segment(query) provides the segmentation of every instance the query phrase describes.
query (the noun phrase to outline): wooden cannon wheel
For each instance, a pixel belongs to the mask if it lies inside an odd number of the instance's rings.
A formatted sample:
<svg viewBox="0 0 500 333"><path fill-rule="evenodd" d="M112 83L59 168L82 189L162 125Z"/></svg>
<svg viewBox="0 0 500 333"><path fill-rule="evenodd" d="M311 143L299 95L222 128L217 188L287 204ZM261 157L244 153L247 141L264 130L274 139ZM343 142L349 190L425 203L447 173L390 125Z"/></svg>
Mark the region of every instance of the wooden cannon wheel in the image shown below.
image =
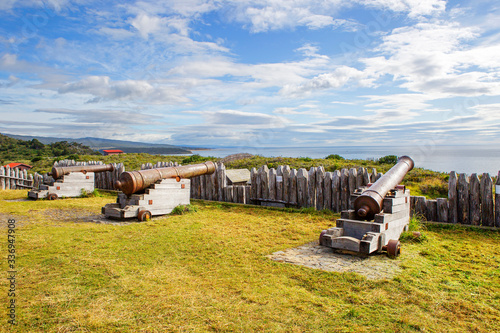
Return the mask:
<svg viewBox="0 0 500 333"><path fill-rule="evenodd" d="M400 253L400 244L399 240L397 240L391 239L387 244L387 252L389 257L396 258Z"/></svg>
<svg viewBox="0 0 500 333"><path fill-rule="evenodd" d="M147 210L142 210L138 212L138 219L140 222L147 221L151 220L152 216L151 212Z"/></svg>
<svg viewBox="0 0 500 333"><path fill-rule="evenodd" d="M58 199L58 195L54 193L50 193L49 195L48 193L47 199L50 200L56 200Z"/></svg>

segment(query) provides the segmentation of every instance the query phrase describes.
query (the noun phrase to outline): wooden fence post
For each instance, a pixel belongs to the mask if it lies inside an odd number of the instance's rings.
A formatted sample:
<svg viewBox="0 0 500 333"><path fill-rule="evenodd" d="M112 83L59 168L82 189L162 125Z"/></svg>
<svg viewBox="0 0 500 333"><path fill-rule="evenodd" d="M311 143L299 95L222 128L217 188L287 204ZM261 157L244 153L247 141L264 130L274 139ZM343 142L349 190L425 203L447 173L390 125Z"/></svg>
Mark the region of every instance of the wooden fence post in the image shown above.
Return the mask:
<svg viewBox="0 0 500 333"><path fill-rule="evenodd" d="M5 189L8 190L10 189L10 175L11 175L10 171L10 167L8 166L6 166L5 169L5 176L9 178L5 178Z"/></svg>
<svg viewBox="0 0 500 333"><path fill-rule="evenodd" d="M297 198L298 206L301 207L307 207L308 203L307 197L308 195L308 175L309 177L307 170L303 168L300 168L297 172Z"/></svg>
<svg viewBox="0 0 500 333"><path fill-rule="evenodd" d="M438 222L448 222L448 200L445 198L438 198L437 200L436 198L437 206L437 218Z"/></svg>
<svg viewBox="0 0 500 333"><path fill-rule="evenodd" d="M350 199L349 194L349 176L347 168L343 168L340 172L340 207L341 211L343 211L349 209L349 203Z"/></svg>
<svg viewBox="0 0 500 333"><path fill-rule="evenodd" d="M283 170L284 166L281 165L277 167L276 174L276 200L281 201L283 200Z"/></svg>
<svg viewBox="0 0 500 333"><path fill-rule="evenodd" d="M276 178L277 174L276 169L272 168L269 171L269 186L268 184L269 190L269 194L268 199L272 200L276 200Z"/></svg>
<svg viewBox="0 0 500 333"><path fill-rule="evenodd" d="M217 190L218 196L218 201L224 202L224 190L223 190L227 185L226 169L225 165L221 162L219 162L218 165L219 166L218 171L218 192Z"/></svg>
<svg viewBox="0 0 500 333"><path fill-rule="evenodd" d="M492 185L492 181L490 175L487 173L483 173L480 183L481 193L481 199L482 221L482 226L494 226L495 222L493 202Z"/></svg>
<svg viewBox="0 0 500 333"><path fill-rule="evenodd" d="M458 216L457 201L458 201L457 196L457 181L458 183L457 175L455 171L451 171L449 178L448 191L448 202L449 204L448 219L450 223L457 223Z"/></svg>
<svg viewBox="0 0 500 333"><path fill-rule="evenodd" d="M356 179L356 189L362 187L363 185L364 180L363 175L365 168L361 167L360 166L357 170Z"/></svg>
<svg viewBox="0 0 500 333"><path fill-rule="evenodd" d="M458 176L457 190L458 194L457 209L458 212L457 217L457 222L464 224L470 224L469 215L469 180L466 174L462 173Z"/></svg>
<svg viewBox="0 0 500 333"><path fill-rule="evenodd" d="M495 186L495 226L498 228L500 228L500 172L499 170Z"/></svg>
<svg viewBox="0 0 500 333"><path fill-rule="evenodd" d="M349 181L348 179L349 187L349 201L350 199L350 195L352 195L356 189L357 183L357 171L355 168L351 168L350 170L349 168ZM349 208L350 210L350 207Z"/></svg>
<svg viewBox="0 0 500 333"><path fill-rule="evenodd" d="M257 187L258 189L257 182L257 175L258 173L256 167L252 168L250 172L251 186L251 197L252 199L256 199L258 198L258 194Z"/></svg>
<svg viewBox="0 0 500 333"><path fill-rule="evenodd" d="M316 169L315 167L311 167L308 173L308 186L306 194L307 198L306 197L307 203L307 207L315 207L316 205Z"/></svg>
<svg viewBox="0 0 500 333"><path fill-rule="evenodd" d="M481 205L480 190L480 182L478 177L476 173L474 173L470 176L469 189L470 194L469 199L469 220L472 225L481 225L481 208L480 203Z"/></svg>
<svg viewBox="0 0 500 333"><path fill-rule="evenodd" d="M3 166L0 166L0 188L1 190L5 190L5 178L2 176L5 176L5 171Z"/></svg>
<svg viewBox="0 0 500 333"><path fill-rule="evenodd" d="M320 210L324 209L324 182L325 172L324 167L320 166L316 168L316 187L316 210L320 211Z"/></svg>
<svg viewBox="0 0 500 333"><path fill-rule="evenodd" d="M423 196L417 196L413 198L415 198L415 201L414 212L419 215L425 218L427 218L427 209L426 198Z"/></svg>
<svg viewBox="0 0 500 333"><path fill-rule="evenodd" d="M371 183L375 183L377 178L377 173L378 175L376 168L372 168L372 172L370 176L370 181Z"/></svg>
<svg viewBox="0 0 500 333"><path fill-rule="evenodd" d="M250 195L251 190L251 186L247 185L244 186L245 199L244 203L247 204L251 204Z"/></svg>
<svg viewBox="0 0 500 333"><path fill-rule="evenodd" d="M298 191L297 174L298 173L296 169L292 169L291 171L290 169L289 182L288 180L289 186L289 191L288 189L289 197L288 202L298 204L298 199L297 195Z"/></svg>
<svg viewBox="0 0 500 333"><path fill-rule="evenodd" d="M341 174L339 170L335 170L332 175L332 210L335 212L340 212L341 208Z"/></svg>
<svg viewBox="0 0 500 333"><path fill-rule="evenodd" d="M286 165L282 167L283 181L283 201L288 202L292 202L290 191L291 189L291 171L290 166ZM295 190L295 194L294 198L296 203L296 192Z"/></svg>
<svg viewBox="0 0 500 333"><path fill-rule="evenodd" d="M365 186L369 184L370 182L371 184L370 174L366 168L363 168L363 185Z"/></svg>
<svg viewBox="0 0 500 333"><path fill-rule="evenodd" d="M260 172L259 174L261 185L262 197L260 198L267 199L269 198L269 170L267 166L268 165L264 165L260 168Z"/></svg>
<svg viewBox="0 0 500 333"><path fill-rule="evenodd" d="M324 209L332 210L333 212L332 203L332 187L333 173L331 172L326 172L325 174L323 188L323 195L324 199L323 204Z"/></svg>
<svg viewBox="0 0 500 333"><path fill-rule="evenodd" d="M437 201L435 200L426 200L426 217L427 221L437 221Z"/></svg>

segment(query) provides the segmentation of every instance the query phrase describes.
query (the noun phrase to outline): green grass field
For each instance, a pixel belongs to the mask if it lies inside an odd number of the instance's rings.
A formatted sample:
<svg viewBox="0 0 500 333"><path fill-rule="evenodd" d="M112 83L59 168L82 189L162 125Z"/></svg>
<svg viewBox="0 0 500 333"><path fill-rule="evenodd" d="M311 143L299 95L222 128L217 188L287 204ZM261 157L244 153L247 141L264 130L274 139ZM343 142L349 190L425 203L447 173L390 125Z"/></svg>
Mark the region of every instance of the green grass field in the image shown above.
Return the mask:
<svg viewBox="0 0 500 333"><path fill-rule="evenodd" d="M425 243L404 243L400 260L401 272L391 280L370 280L354 273L327 272L269 260L266 255L310 242L318 238L320 231L333 225L336 215L320 212L267 209L255 207L194 201L196 212L153 219L149 222L124 225L99 224L83 221L90 216L99 214L102 206L115 200L114 196L65 199L54 201L9 201L27 196L25 191L0 191L0 203L2 270L7 276L7 218L16 218L17 318L18 324L15 328L7 324L7 281L2 277L0 295L2 331L34 332L192 332L218 331L237 332L490 332L500 331L500 232L453 227L427 226Z"/></svg>

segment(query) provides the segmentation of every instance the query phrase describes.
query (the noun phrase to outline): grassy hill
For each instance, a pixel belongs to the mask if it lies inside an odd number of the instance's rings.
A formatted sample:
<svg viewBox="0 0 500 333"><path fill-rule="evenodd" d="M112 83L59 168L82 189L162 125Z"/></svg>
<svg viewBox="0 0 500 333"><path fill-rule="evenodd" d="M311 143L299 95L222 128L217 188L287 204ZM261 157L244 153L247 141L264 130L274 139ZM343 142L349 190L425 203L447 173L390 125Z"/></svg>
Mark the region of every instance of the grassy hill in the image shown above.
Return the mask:
<svg viewBox="0 0 500 333"><path fill-rule="evenodd" d="M100 153L90 148L79 143L73 142L62 141L45 144L36 139L32 139L27 141L13 138L0 134L0 161L2 165L11 162L24 162L28 164L48 158L66 156L71 158L76 157L79 155L100 155Z"/></svg>
<svg viewBox="0 0 500 333"><path fill-rule="evenodd" d="M155 144L140 142L116 140L89 137L73 139L64 138L29 136L6 134L9 137L21 140L31 140L35 139L45 144L49 144L61 141L76 142L96 150L111 149L120 149L127 153L138 153L161 154L191 154L190 150L186 148L173 145L163 144Z"/></svg>

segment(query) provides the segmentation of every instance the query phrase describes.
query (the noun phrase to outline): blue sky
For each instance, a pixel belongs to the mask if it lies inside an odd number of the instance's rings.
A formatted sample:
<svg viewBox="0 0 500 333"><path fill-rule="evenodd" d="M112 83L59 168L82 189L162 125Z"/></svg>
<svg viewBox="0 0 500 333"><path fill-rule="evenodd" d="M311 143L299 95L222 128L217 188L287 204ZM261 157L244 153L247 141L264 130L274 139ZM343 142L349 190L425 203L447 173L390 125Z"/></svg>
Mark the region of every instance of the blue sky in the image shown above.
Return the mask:
<svg viewBox="0 0 500 333"><path fill-rule="evenodd" d="M3 0L0 5L0 133L64 137L93 137L187 145L278 146L489 144L497 143L500 136L500 7L497 1L391 0L275 0L271 1L173 0L167 1Z"/></svg>

